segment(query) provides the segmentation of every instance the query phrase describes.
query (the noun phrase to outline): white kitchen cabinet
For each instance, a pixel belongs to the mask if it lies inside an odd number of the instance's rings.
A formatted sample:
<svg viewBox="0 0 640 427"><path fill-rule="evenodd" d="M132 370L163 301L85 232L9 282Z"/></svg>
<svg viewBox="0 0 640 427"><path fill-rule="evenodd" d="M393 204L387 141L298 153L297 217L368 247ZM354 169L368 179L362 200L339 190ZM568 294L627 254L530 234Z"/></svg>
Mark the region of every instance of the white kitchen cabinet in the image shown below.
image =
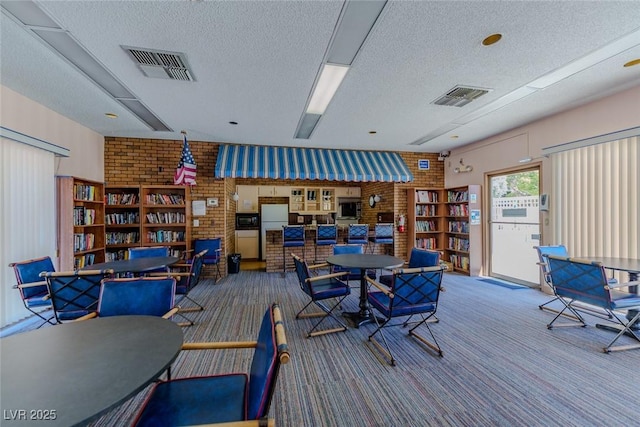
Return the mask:
<svg viewBox="0 0 640 427"><path fill-rule="evenodd" d="M240 185L236 185L236 191L239 197L236 207L236 212L243 213L258 213L258 199L259 195L258 190L259 186Z"/></svg>
<svg viewBox="0 0 640 427"><path fill-rule="evenodd" d="M235 232L235 244L236 252L240 253L243 259L258 259L259 255L259 230L239 230Z"/></svg>
<svg viewBox="0 0 640 427"><path fill-rule="evenodd" d="M361 197L361 188L359 187L336 187L335 190L335 196L336 198L343 197L350 197L357 198Z"/></svg>
<svg viewBox="0 0 640 427"><path fill-rule="evenodd" d="M264 185L262 186L258 186L258 193L259 197L290 197L290 186L280 186Z"/></svg>

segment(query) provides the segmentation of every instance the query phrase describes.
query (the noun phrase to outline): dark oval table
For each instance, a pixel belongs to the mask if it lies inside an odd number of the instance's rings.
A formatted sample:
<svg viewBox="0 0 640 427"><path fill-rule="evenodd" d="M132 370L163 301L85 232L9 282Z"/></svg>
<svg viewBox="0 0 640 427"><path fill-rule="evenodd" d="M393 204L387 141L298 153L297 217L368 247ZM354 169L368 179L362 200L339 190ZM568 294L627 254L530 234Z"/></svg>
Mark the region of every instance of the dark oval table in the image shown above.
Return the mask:
<svg viewBox="0 0 640 427"><path fill-rule="evenodd" d="M360 300L359 302L360 312L346 312L342 314L352 321L356 327L368 322L373 321L369 313L367 295L366 270L371 269L389 269L398 267L404 265L404 260L390 255L370 254L341 254L327 257L327 263L347 268L360 268Z"/></svg>
<svg viewBox="0 0 640 427"><path fill-rule="evenodd" d="M170 320L149 316L114 316L58 325L14 335L0 340L0 355L2 399L0 403L3 426L39 424L50 426L67 426L84 425L137 393L163 373L177 357L183 342L182 328Z"/></svg>

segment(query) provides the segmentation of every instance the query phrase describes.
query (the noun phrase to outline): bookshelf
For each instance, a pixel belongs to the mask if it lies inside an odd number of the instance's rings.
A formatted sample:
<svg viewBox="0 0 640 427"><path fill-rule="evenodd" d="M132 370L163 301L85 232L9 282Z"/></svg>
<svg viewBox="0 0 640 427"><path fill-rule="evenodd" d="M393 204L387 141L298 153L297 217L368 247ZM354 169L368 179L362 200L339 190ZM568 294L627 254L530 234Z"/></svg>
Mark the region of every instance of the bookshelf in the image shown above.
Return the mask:
<svg viewBox="0 0 640 427"><path fill-rule="evenodd" d="M171 256L181 256L184 251L190 249L191 233L190 222L191 218L190 207L190 188L183 186L166 185L164 186L142 186L140 194L142 206L140 218L142 224L140 236L142 246L169 246Z"/></svg>
<svg viewBox="0 0 640 427"><path fill-rule="evenodd" d="M105 239L106 247L106 252L105 257L106 261L110 261L126 259L128 255L128 248L141 245L141 231L140 212L141 208L140 199L140 186L105 186L105 223L106 235Z"/></svg>
<svg viewBox="0 0 640 427"><path fill-rule="evenodd" d="M104 183L68 176L57 176L56 180L57 210L57 270L62 271L76 270L95 263L101 263L105 261L105 222Z"/></svg>
<svg viewBox="0 0 640 427"><path fill-rule="evenodd" d="M481 193L479 185L471 185L467 186L445 189L445 205L444 260L451 263L454 271L469 275L476 276L481 273L482 265L482 237L481 214Z"/></svg>
<svg viewBox="0 0 640 427"><path fill-rule="evenodd" d="M444 206L443 201L445 193L443 189L427 189L417 188L408 190L407 198L409 207L407 221L408 242L407 247L407 258L410 258L411 250L413 247L440 251L444 250Z"/></svg>

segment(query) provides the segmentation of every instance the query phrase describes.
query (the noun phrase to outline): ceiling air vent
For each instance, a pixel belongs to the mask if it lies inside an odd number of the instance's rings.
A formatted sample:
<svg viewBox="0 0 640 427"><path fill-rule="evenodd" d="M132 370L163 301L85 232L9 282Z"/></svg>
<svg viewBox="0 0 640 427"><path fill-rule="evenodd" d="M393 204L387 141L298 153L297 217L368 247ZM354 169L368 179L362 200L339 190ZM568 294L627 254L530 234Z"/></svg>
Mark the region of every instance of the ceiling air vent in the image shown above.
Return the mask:
<svg viewBox="0 0 640 427"><path fill-rule="evenodd" d="M183 53L176 52L158 51L140 48L122 46L128 53L133 60L143 73L147 77L168 79L186 81L194 81L193 73L189 69L186 57Z"/></svg>
<svg viewBox="0 0 640 427"><path fill-rule="evenodd" d="M461 107L489 92L489 89L460 86L456 86L447 93L431 103L438 105Z"/></svg>

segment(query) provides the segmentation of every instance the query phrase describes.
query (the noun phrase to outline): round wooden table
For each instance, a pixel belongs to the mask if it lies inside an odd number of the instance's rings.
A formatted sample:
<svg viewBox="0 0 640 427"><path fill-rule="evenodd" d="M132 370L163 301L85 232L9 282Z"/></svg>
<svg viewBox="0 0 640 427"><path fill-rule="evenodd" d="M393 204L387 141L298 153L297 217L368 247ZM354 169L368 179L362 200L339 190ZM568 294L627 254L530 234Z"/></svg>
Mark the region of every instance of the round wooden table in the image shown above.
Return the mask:
<svg viewBox="0 0 640 427"><path fill-rule="evenodd" d="M346 268L356 268L360 269L360 299L359 303L360 311L356 312L346 312L342 314L352 321L356 328L363 324L368 322L373 321L370 315L367 297L367 285L365 277L367 269L387 269L394 268L404 265L404 260L390 255L370 254L340 254L329 256L326 260L328 264L340 266Z"/></svg>
<svg viewBox="0 0 640 427"><path fill-rule="evenodd" d="M14 335L0 340L0 354L2 398L0 403L3 426L17 425L22 426L38 422L42 425L53 426L67 426L84 425L137 393L163 373L177 357L183 342L182 328L169 320L150 316L115 316L63 324Z"/></svg>

